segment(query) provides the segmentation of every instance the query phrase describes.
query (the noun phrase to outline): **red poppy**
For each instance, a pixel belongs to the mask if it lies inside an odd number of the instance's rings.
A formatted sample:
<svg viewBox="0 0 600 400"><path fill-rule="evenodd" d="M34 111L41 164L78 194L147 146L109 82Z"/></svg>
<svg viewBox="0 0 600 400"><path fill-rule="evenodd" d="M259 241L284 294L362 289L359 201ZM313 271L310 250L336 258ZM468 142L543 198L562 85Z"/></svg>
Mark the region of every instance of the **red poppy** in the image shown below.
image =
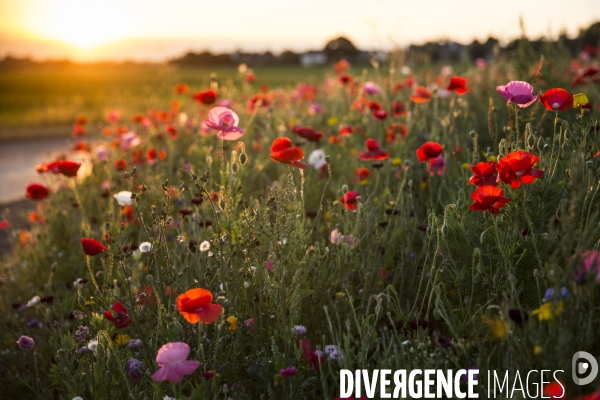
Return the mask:
<svg viewBox="0 0 600 400"><path fill-rule="evenodd" d="M318 353L312 349L311 342L307 339L299 339L298 345L302 352L302 358L310 365L312 365L318 372L320 369L320 364L325 363L324 354L322 353Z"/></svg>
<svg viewBox="0 0 600 400"><path fill-rule="evenodd" d="M559 88L554 88L547 91L539 97L543 104L548 110L553 111L560 111L562 112L567 111L573 107L573 101L574 103L573 95L569 93L565 89Z"/></svg>
<svg viewBox="0 0 600 400"><path fill-rule="evenodd" d="M210 324L217 320L222 313L222 306L216 304L212 304L213 296L210 291L202 288L193 288L178 296L176 300L177 309L184 318L191 324L195 324L201 321L206 324Z"/></svg>
<svg viewBox="0 0 600 400"><path fill-rule="evenodd" d="M212 90L208 90L203 92L198 92L194 97L196 100L205 105L209 105L213 104L216 100L217 95L215 91Z"/></svg>
<svg viewBox="0 0 600 400"><path fill-rule="evenodd" d="M318 132L314 129L311 127L293 127L293 132L297 134L305 139L309 141L317 142L322 138L324 134L322 132Z"/></svg>
<svg viewBox="0 0 600 400"><path fill-rule="evenodd" d="M43 185L39 183L32 183L26 187L26 193L27 197L33 200L41 200L48 196L49 194L49 190Z"/></svg>
<svg viewBox="0 0 600 400"><path fill-rule="evenodd" d="M393 87L393 91L396 92L396 93L406 89L410 89L414 84L415 83L414 79L409 77L410 78L406 78L403 82L399 82L394 85Z"/></svg>
<svg viewBox="0 0 600 400"><path fill-rule="evenodd" d="M341 73L345 70L350 68L350 64L347 60L343 59L342 59L336 63L334 69L335 67L335 71L338 75Z"/></svg>
<svg viewBox="0 0 600 400"><path fill-rule="evenodd" d="M158 152L155 148L150 148L152 149L148 149L147 154L147 158L150 163L153 163L156 159Z"/></svg>
<svg viewBox="0 0 600 400"><path fill-rule="evenodd" d="M572 82L572 86L585 85L586 85L586 80L581 77L577 76L573 78Z"/></svg>
<svg viewBox="0 0 600 400"><path fill-rule="evenodd" d="M77 162L68 160L64 160L57 162L56 167L58 168L59 172L68 177L76 177L78 169L79 169L81 165L82 164Z"/></svg>
<svg viewBox="0 0 600 400"><path fill-rule="evenodd" d="M354 191L349 191L340 199L340 203L347 209L353 211L355 211L357 208L359 193L358 193Z"/></svg>
<svg viewBox="0 0 600 400"><path fill-rule="evenodd" d="M339 127L339 134L343 136L344 135L351 135L354 131L353 127L352 126L344 125Z"/></svg>
<svg viewBox="0 0 600 400"><path fill-rule="evenodd" d="M566 392L564 384L560 383L559 381L555 381L546 385L544 385L542 390L543 392L542 396L545 396L547 398L564 399ZM597 397L590 397L589 399L597 399ZM583 398L588 399L588 397Z"/></svg>
<svg viewBox="0 0 600 400"><path fill-rule="evenodd" d="M367 180L370 176L370 172L369 169L365 168L359 168L355 169L355 177L352 182L356 183Z"/></svg>
<svg viewBox="0 0 600 400"><path fill-rule="evenodd" d="M369 151L359 151L359 160L366 161L374 160L379 161L389 158L390 154L386 151L381 149L378 141L373 139L367 139L366 144Z"/></svg>
<svg viewBox="0 0 600 400"><path fill-rule="evenodd" d="M427 102L431 100L431 92L424 87L420 86L416 88L414 93L410 96L410 100L416 103L423 103Z"/></svg>
<svg viewBox="0 0 600 400"><path fill-rule="evenodd" d="M496 166L499 175L498 179L503 182L508 184L513 188L519 188L521 184L530 184L534 182L535 178L541 178L545 172L543 171L532 167L538 162L539 158L531 153L523 151L518 151L509 154L503 157Z"/></svg>
<svg viewBox="0 0 600 400"><path fill-rule="evenodd" d="M458 94L463 94L467 92L466 84L466 80L464 78L456 76L452 76L450 80L449 84L447 88L448 91L454 91Z"/></svg>
<svg viewBox="0 0 600 400"><path fill-rule="evenodd" d="M247 108L249 112L253 112L258 106L260 108L264 107L268 107L270 104L269 98L266 94L262 93L257 93L250 98L247 103Z"/></svg>
<svg viewBox="0 0 600 400"><path fill-rule="evenodd" d="M592 67L589 67L579 75L582 77L593 76L597 74L600 70L596 68Z"/></svg>
<svg viewBox="0 0 600 400"><path fill-rule="evenodd" d="M189 87L187 84L183 83L179 83L174 86L174 92L177 94L185 94L189 91Z"/></svg>
<svg viewBox="0 0 600 400"><path fill-rule="evenodd" d="M406 125L399 123L393 123L389 125L386 131L386 139L389 143L393 143L395 141L399 138L401 139L405 139L409 132L408 128Z"/></svg>
<svg viewBox="0 0 600 400"><path fill-rule="evenodd" d="M0 229L9 229L11 226L10 222L8 220L4 219L5 220L0 220Z"/></svg>
<svg viewBox="0 0 600 400"><path fill-rule="evenodd" d="M469 166L474 175L469 179L468 184L472 184L478 186L485 186L489 185L496 186L497 172L493 161L489 163L484 161L474 166Z"/></svg>
<svg viewBox="0 0 600 400"><path fill-rule="evenodd" d="M495 214L499 214L499 209L506 205L511 200L505 196L502 188L495 186L488 185L479 187L471 194L470 198L476 202L468 206L473 211L488 211Z"/></svg>
<svg viewBox="0 0 600 400"><path fill-rule="evenodd" d="M396 101L392 101L391 106L391 110L395 117L398 117L405 116L408 114L404 104L403 102Z"/></svg>
<svg viewBox="0 0 600 400"><path fill-rule="evenodd" d="M346 74L340 74L338 80L339 82L344 85L349 84L353 82L353 80L351 76Z"/></svg>
<svg viewBox="0 0 600 400"><path fill-rule="evenodd" d="M300 161L304 156L303 150L299 147L292 145L292 141L286 137L278 138L272 144L270 156L272 160L278 162L295 166L305 170L308 166Z"/></svg>
<svg viewBox="0 0 600 400"><path fill-rule="evenodd" d="M435 142L425 142L416 152L419 161L424 162L428 160L434 159L438 157L443 151L442 147L439 143Z"/></svg>
<svg viewBox="0 0 600 400"><path fill-rule="evenodd" d="M116 160L114 164L116 170L119 171L125 171L127 168L127 163L125 160L121 159L117 160Z"/></svg>
<svg viewBox="0 0 600 400"><path fill-rule="evenodd" d="M108 320L114 324L115 328L119 329L127 327L132 322L132 318L127 313L127 309L123 306L122 302L117 302L112 306L113 312L106 310L105 312L105 316Z"/></svg>
<svg viewBox="0 0 600 400"><path fill-rule="evenodd" d="M381 109L378 109L372 113L373 117L380 120L384 120L387 118L388 114L385 110Z"/></svg>
<svg viewBox="0 0 600 400"><path fill-rule="evenodd" d="M246 82L249 83L253 83L255 80L255 75L252 73L247 73L245 77Z"/></svg>
<svg viewBox="0 0 600 400"><path fill-rule="evenodd" d="M71 133L71 136L74 138L80 137L85 135L85 126L76 123L73 127L73 129Z"/></svg>
<svg viewBox="0 0 600 400"><path fill-rule="evenodd" d="M172 139L176 139L178 137L178 133L176 128L172 125L168 125L166 126L165 127L165 132L169 134L170 135Z"/></svg>
<svg viewBox="0 0 600 400"><path fill-rule="evenodd" d="M85 125L88 121L88 119L85 115L81 115L77 117L76 116L75 124L81 125Z"/></svg>
<svg viewBox="0 0 600 400"><path fill-rule="evenodd" d="M99 254L107 250L107 248L101 243L93 239L87 238L82 238L81 241L85 254L89 256L94 256Z"/></svg>
<svg viewBox="0 0 600 400"><path fill-rule="evenodd" d="M75 141L71 147L71 150L74 151L80 151L89 152L90 148L89 145L82 141Z"/></svg>

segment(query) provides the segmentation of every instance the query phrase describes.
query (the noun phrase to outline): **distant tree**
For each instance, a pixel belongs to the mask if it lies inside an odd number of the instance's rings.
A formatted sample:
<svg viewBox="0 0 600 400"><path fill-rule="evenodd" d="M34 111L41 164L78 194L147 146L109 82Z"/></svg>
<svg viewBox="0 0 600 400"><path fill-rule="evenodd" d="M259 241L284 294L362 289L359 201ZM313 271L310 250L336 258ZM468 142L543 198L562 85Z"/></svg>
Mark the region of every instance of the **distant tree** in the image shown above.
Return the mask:
<svg viewBox="0 0 600 400"><path fill-rule="evenodd" d="M298 65L300 62L300 55L292 51L287 50L289 51L285 51L280 55L279 59L281 64L288 65Z"/></svg>
<svg viewBox="0 0 600 400"><path fill-rule="evenodd" d="M330 61L336 62L343 58L348 59L354 59L359 55L359 51L350 40L344 37L339 37L330 41L325 45L324 51L327 55L327 59Z"/></svg>

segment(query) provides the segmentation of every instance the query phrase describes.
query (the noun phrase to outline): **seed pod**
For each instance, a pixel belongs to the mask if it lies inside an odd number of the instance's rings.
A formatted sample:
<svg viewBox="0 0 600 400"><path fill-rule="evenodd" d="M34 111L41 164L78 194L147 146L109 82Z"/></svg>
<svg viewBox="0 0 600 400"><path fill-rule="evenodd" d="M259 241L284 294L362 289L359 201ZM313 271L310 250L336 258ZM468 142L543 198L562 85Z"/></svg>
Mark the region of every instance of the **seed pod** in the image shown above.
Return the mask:
<svg viewBox="0 0 600 400"><path fill-rule="evenodd" d="M478 272L481 274L485 274L485 268L483 263L481 262L479 262L476 267Z"/></svg>
<svg viewBox="0 0 600 400"><path fill-rule="evenodd" d="M147 275L146 278L146 282L150 284L152 284L154 281L153 275Z"/></svg>

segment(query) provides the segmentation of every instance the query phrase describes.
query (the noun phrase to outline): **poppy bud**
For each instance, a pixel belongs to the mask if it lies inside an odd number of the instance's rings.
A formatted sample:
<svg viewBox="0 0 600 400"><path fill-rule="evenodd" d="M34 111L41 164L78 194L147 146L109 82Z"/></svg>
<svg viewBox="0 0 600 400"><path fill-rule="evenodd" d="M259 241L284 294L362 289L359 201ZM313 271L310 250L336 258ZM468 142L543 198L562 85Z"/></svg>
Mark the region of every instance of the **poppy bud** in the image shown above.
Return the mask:
<svg viewBox="0 0 600 400"><path fill-rule="evenodd" d="M152 275L147 275L146 278L146 282L150 284L152 284L154 281L154 279Z"/></svg>
<svg viewBox="0 0 600 400"><path fill-rule="evenodd" d="M218 296L216 300L216 304L217 303L223 306L225 306L226 305L228 301L226 297L222 296Z"/></svg>
<svg viewBox="0 0 600 400"><path fill-rule="evenodd" d="M541 275L538 269L536 268L535 270L534 268L533 275L536 279L537 278L541 277Z"/></svg>
<svg viewBox="0 0 600 400"><path fill-rule="evenodd" d="M348 187L347 185L343 185L342 188L342 194L344 194L345 195L348 191Z"/></svg>
<svg viewBox="0 0 600 400"><path fill-rule="evenodd" d="M326 155L325 158L325 160L328 164L331 163L331 157L330 155Z"/></svg>
<svg viewBox="0 0 600 400"><path fill-rule="evenodd" d="M475 138L477 135L475 131L471 131L469 134L471 138Z"/></svg>
<svg viewBox="0 0 600 400"><path fill-rule="evenodd" d="M248 158L245 152L242 152L239 157L239 162L242 166L243 165L247 162L247 158Z"/></svg>
<svg viewBox="0 0 600 400"><path fill-rule="evenodd" d="M99 358L103 358L105 354L104 347L102 344L98 343L95 350L95 355Z"/></svg>
<svg viewBox="0 0 600 400"><path fill-rule="evenodd" d="M79 296L78 298L78 302L80 306L84 307L85 305L85 298L83 296Z"/></svg>
<svg viewBox="0 0 600 400"><path fill-rule="evenodd" d="M113 290L113 294L115 297L119 297L120 295L120 289L119 287L115 287Z"/></svg>
<svg viewBox="0 0 600 400"><path fill-rule="evenodd" d="M474 283L476 284L480 284L481 282L481 276L479 274L475 274L475 276L473 278Z"/></svg>
<svg viewBox="0 0 600 400"><path fill-rule="evenodd" d="M449 229L447 225L443 225L442 228L442 234L445 236L447 236L449 232Z"/></svg>
<svg viewBox="0 0 600 400"><path fill-rule="evenodd" d="M411 161L407 159L407 160L404 161L404 165L407 167L410 167L411 163Z"/></svg>
<svg viewBox="0 0 600 400"><path fill-rule="evenodd" d="M530 135L527 139L527 143L529 147L533 147L535 145L535 141L536 139L534 135Z"/></svg>
<svg viewBox="0 0 600 400"><path fill-rule="evenodd" d="M593 162L592 160L588 160L587 162L586 160L586 165L588 169L594 168L593 167Z"/></svg>
<svg viewBox="0 0 600 400"><path fill-rule="evenodd" d="M482 274L486 273L485 272L485 269L483 263L481 262L480 261L477 265L477 271Z"/></svg>
<svg viewBox="0 0 600 400"><path fill-rule="evenodd" d="M483 244L486 240L488 236L487 230L485 230L485 232L484 230L480 236L480 244Z"/></svg>
<svg viewBox="0 0 600 400"><path fill-rule="evenodd" d="M135 175L137 171L137 166L134 165L132 171L132 175Z"/></svg>

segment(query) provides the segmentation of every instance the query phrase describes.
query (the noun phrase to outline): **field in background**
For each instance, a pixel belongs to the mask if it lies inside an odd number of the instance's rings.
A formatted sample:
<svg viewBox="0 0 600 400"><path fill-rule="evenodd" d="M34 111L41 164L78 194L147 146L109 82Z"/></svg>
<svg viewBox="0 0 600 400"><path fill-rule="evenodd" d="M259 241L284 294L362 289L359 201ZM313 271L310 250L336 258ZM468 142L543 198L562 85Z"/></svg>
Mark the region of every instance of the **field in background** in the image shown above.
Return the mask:
<svg viewBox="0 0 600 400"><path fill-rule="evenodd" d="M172 90L174 85L180 82L188 83L192 91L204 90L208 88L211 73L215 73L219 83L224 84L230 79L237 81L241 79L236 68L229 67L205 68L179 68L168 65L109 64L105 65L42 65L24 68L6 68L0 72L0 139L48 136L69 136L73 121L79 115L86 115L93 124L103 121L108 110L118 109L123 115L146 112L149 108L167 108L174 97ZM287 67L273 67L253 68L257 78L254 84L256 92L263 83L272 88L291 86L298 82L317 83L323 81L324 67L307 68L291 66Z"/></svg>

